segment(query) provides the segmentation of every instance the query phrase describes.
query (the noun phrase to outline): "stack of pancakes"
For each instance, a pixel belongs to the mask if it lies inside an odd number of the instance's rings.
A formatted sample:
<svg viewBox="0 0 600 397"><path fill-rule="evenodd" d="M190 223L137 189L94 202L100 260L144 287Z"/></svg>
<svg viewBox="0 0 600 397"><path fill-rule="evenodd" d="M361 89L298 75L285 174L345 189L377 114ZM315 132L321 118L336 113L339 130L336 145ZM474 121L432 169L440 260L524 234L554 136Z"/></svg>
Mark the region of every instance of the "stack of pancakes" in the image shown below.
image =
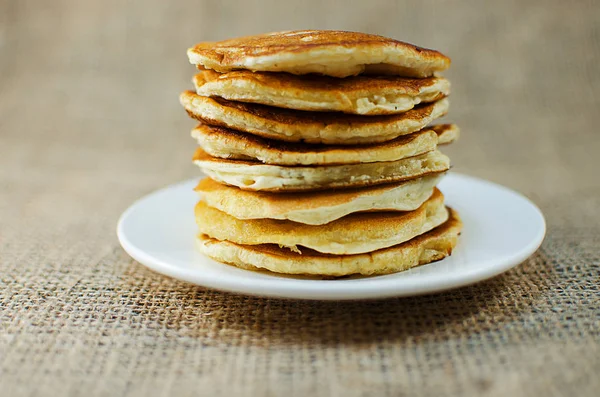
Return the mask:
<svg viewBox="0 0 600 397"><path fill-rule="evenodd" d="M436 74L449 66L450 60L441 53L379 36L339 31L297 31L275 33L216 42L201 43L188 50L189 61L200 70L194 78L195 91L182 92L179 100L190 116L200 122L191 133L199 144L193 160L209 178L203 179L196 188L201 198L194 211L199 229L198 246L203 253L216 260L249 269L267 269L277 273L329 276L390 273L444 258L451 253L461 229L461 222L455 211L445 207L443 195L435 186L450 166L449 158L438 150L438 145L450 143L458 137L458 127L448 124L430 124L448 112L449 82Z"/></svg>

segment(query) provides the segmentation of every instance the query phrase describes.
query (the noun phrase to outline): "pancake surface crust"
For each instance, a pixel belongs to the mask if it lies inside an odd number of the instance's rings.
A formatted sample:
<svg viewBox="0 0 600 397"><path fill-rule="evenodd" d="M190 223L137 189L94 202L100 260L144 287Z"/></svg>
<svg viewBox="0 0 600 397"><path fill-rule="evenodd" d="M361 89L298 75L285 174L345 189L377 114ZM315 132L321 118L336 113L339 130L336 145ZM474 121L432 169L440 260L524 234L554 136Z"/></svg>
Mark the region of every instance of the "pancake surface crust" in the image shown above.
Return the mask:
<svg viewBox="0 0 600 397"><path fill-rule="evenodd" d="M353 32L339 31L306 30L304 31L285 31L231 39L217 42L203 42L189 49L187 53L191 63L221 72L225 72L238 69L245 69L253 71L284 72L295 74L305 74L314 73L336 77L346 77L361 74L397 75L422 78L432 76L434 72L442 71L450 67L450 59L439 52L377 35Z"/></svg>
<svg viewBox="0 0 600 397"><path fill-rule="evenodd" d="M323 225L309 225L286 221L266 219L239 220L200 201L195 208L196 221L201 233L217 239L230 241L244 245L251 245L271 243L287 247L301 253L301 247L307 247L323 253L338 254L352 254L368 252L398 244L424 233L445 222L448 217L443 195L436 189L431 197L416 210L405 212L396 212L354 213Z"/></svg>
<svg viewBox="0 0 600 397"><path fill-rule="evenodd" d="M443 259L451 254L456 244L462 228L462 223L456 211L448 208L449 217L446 222L428 232L401 244L363 254L347 255L330 255L317 252L313 250L305 249L299 254L273 244L255 245L241 245L228 241L213 239L206 235L198 235L197 244L201 252L216 260L250 270L265 269L277 273L301 275L332 276L336 277L357 274L366 275L387 274L406 270L410 268Z"/></svg>
<svg viewBox="0 0 600 397"><path fill-rule="evenodd" d="M442 77L434 77L419 79L390 76L356 76L342 79L318 75L298 76L286 73L269 73L253 72L245 70L228 72L223 74L210 70L201 70L193 79L197 94L203 96L217 96L228 100L255 103L278 107L308 111L337 111L353 114L370 115L393 114L401 113L411 109L420 103L431 102L449 95L450 87L449 81Z"/></svg>
<svg viewBox="0 0 600 397"><path fill-rule="evenodd" d="M212 98L200 96L192 91L184 91L180 96L180 102L190 116L206 124L220 126L272 139L293 142L336 144L354 144L384 142L422 129L436 119L446 114L450 106L446 97L434 102L421 104L406 112L394 115L366 116L345 114L337 112L308 112L279 108L257 104L230 101L217 97Z"/></svg>

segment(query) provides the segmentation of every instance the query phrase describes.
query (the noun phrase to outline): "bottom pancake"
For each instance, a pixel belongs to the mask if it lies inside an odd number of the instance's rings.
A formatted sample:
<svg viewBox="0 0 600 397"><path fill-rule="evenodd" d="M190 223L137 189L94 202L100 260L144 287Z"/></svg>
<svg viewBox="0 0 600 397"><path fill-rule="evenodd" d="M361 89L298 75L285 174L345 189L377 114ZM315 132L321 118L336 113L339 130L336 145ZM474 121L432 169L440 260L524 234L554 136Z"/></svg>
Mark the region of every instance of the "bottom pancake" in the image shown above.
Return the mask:
<svg viewBox="0 0 600 397"><path fill-rule="evenodd" d="M329 255L306 249L300 254L273 244L253 245L241 245L227 241L222 241L211 238L206 235L200 235L197 240L200 251L215 260L250 270L265 269L273 272L287 274L299 274L325 276L343 276L355 274L369 275L393 273L406 270L410 268L443 259L451 254L456 244L462 228L462 223L456 211L448 208L449 218L446 222L430 231L401 244L367 253L351 255Z"/></svg>

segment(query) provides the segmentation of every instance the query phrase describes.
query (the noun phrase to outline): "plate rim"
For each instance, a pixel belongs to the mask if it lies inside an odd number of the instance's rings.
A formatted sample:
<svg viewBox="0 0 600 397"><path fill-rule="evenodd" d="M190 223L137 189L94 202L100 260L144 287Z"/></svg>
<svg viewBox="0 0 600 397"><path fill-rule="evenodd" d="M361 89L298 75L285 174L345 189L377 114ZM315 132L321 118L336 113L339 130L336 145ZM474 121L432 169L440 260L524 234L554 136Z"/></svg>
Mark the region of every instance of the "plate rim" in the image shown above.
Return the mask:
<svg viewBox="0 0 600 397"><path fill-rule="evenodd" d="M256 284L249 289L241 277L226 277L217 279L211 275L205 276L198 272L191 272L149 254L129 241L124 231L125 223L140 203L169 190L198 181L202 176L175 183L153 191L135 200L120 216L116 228L118 240L127 254L142 265L160 274L207 288L231 293L263 297L308 300L370 300L431 294L462 287L492 278L517 266L535 253L541 245L545 237L547 226L543 213L536 204L523 194L502 185L480 178L452 171L446 178L462 179L470 183L482 184L492 188L502 190L519 198L527 203L541 222L541 227L535 237L521 250L504 259L502 265L490 265L491 259L484 262L474 270L458 273L444 274L444 277L433 277L427 281L427 287L423 288L423 284L402 285L400 290L392 285L400 283L398 279L361 278L359 283L352 283L353 280L344 280L343 284L336 280L305 280L290 278L253 280ZM351 297L347 290L349 283L352 288Z"/></svg>

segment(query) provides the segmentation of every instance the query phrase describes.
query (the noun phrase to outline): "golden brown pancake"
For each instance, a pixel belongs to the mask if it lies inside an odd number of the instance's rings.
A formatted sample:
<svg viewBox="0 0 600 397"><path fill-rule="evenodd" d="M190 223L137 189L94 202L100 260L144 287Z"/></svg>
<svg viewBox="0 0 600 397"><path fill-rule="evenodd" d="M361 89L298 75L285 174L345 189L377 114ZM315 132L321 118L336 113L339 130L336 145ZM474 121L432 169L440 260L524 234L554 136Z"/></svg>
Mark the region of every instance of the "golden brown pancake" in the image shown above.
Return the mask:
<svg viewBox="0 0 600 397"><path fill-rule="evenodd" d="M217 42L202 42L187 50L190 63L221 72L225 72L237 69L245 69L253 71L284 72L295 74L303 74L314 73L336 77L346 77L360 74L395 75L410 77L429 77L435 72L442 71L450 67L450 59L439 52L377 35L354 32L338 31L307 30L303 31L285 31L231 39Z"/></svg>
<svg viewBox="0 0 600 397"><path fill-rule="evenodd" d="M262 219L239 220L200 201L195 208L196 221L200 232L218 240L225 240L244 245L271 244L287 247L297 252L306 247L323 253L338 254L354 254L374 251L401 243L426 232L448 220L448 213L443 203L445 197L436 189L431 197L416 210L405 212L387 212L355 213L322 225L308 225L284 220Z"/></svg>
<svg viewBox="0 0 600 397"><path fill-rule="evenodd" d="M457 243L462 227L462 223L456 211L449 209L449 218L446 222L430 231L401 244L367 253L351 255L333 255L320 253L309 249L302 249L301 253L293 252L286 248L282 248L274 244L252 245L241 245L229 241L213 239L206 235L198 236L198 246L201 252L215 260L250 270L266 269L273 272L285 274L327 276L343 276L355 274L370 275L394 273L442 259L451 254Z"/></svg>
<svg viewBox="0 0 600 397"><path fill-rule="evenodd" d="M198 148L193 159L206 175L218 182L249 190L264 191L304 191L369 186L408 180L435 173L447 171L450 166L450 159L437 150L416 156L395 161L341 165L317 166L284 166L264 164L256 161L232 160L213 157L205 153L202 149Z"/></svg>
<svg viewBox="0 0 600 397"><path fill-rule="evenodd" d="M336 144L354 144L383 142L420 130L447 112L449 104L447 98L430 103L420 105L406 112L397 115L369 116L352 115L335 112L308 112L279 108L256 104L228 101L219 97L212 98L200 96L191 91L185 91L180 96L180 101L190 116L199 120L206 124L220 126L272 139L293 142Z"/></svg>
<svg viewBox="0 0 600 397"><path fill-rule="evenodd" d="M275 193L244 190L216 182L209 178L202 179L195 189L206 204L239 219L279 219L314 225L325 224L352 213L368 211L411 211L417 209L432 195L435 185L440 181L442 174L435 174L415 179L409 181L355 189L337 189L318 192L298 193Z"/></svg>
<svg viewBox="0 0 600 397"><path fill-rule="evenodd" d="M452 124L437 125L381 143L354 145L325 145L287 142L272 140L222 127L199 124L191 133L205 152L214 157L236 160L248 160L259 161L266 164L287 165L328 165L351 164L386 161L393 161L418 155L436 149L437 145L448 143L457 138L459 133L457 126Z"/></svg>
<svg viewBox="0 0 600 397"><path fill-rule="evenodd" d="M445 145L453 142L459 139L460 135L460 131L457 125L453 124L436 124L438 125L433 125L429 127L437 134L438 140L438 145Z"/></svg>
<svg viewBox="0 0 600 397"><path fill-rule="evenodd" d="M449 81L441 77L433 77L420 79L391 76L358 76L341 79L332 77L311 75L305 76L298 76L287 73L271 73L253 72L246 70L228 72L223 74L210 70L203 70L193 78L197 94L203 96L218 96L228 100L255 103L278 107L308 111L337 111L353 114L369 115L398 114L411 109L420 103L432 102L450 94L450 86Z"/></svg>

